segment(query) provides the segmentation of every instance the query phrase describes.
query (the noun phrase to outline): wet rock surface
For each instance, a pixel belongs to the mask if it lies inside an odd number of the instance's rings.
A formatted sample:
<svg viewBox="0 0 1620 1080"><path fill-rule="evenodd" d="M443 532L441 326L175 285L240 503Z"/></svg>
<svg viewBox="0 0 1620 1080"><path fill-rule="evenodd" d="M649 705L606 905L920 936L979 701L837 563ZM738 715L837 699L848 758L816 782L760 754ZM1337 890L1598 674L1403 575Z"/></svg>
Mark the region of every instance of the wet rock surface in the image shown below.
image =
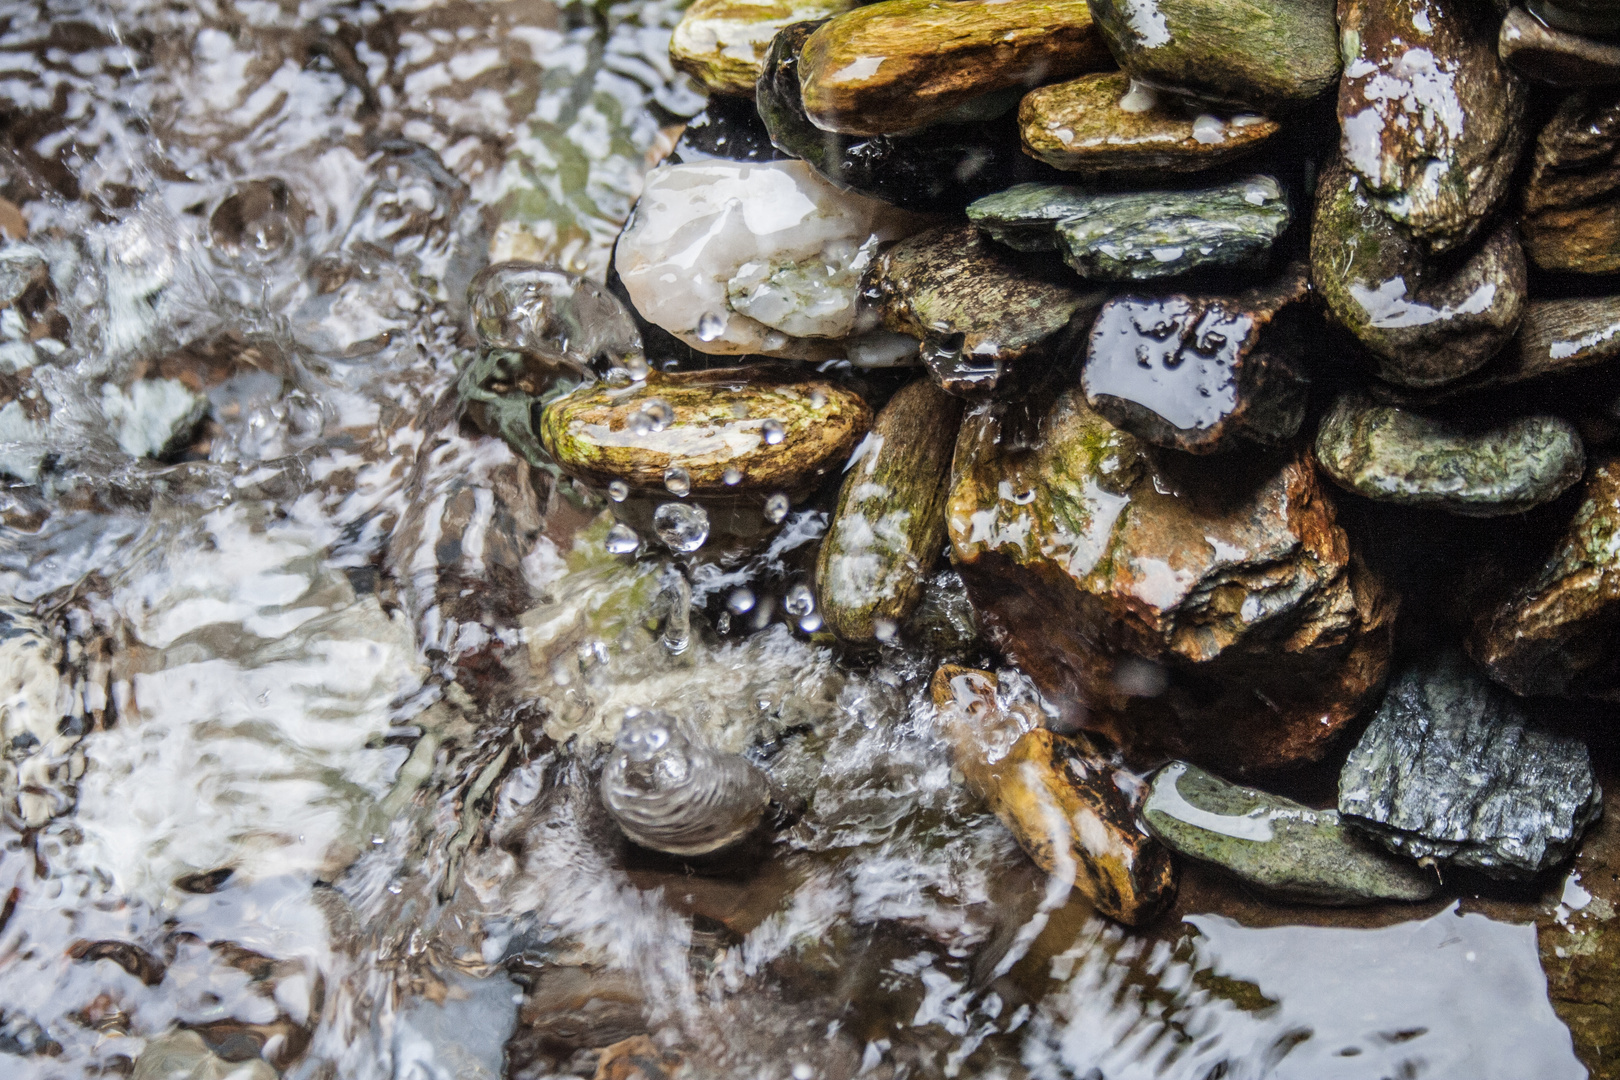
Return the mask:
<svg viewBox="0 0 1620 1080"><path fill-rule="evenodd" d="M1111 299L1097 316L1089 341L1082 385L1089 406L1118 427L1159 446L1201 454L1232 449L1243 439L1270 445L1285 442L1297 433L1305 416L1307 382L1303 370L1305 310L1309 294L1308 271L1302 262L1290 267L1277 282L1228 296L1187 294L1148 298L1128 295Z"/></svg>
<svg viewBox="0 0 1620 1080"><path fill-rule="evenodd" d="M1498 36L1498 50L1503 60L1522 76L1533 81L1557 87L1605 86L1620 83L1620 46L1554 28L1529 13L1524 7L1513 7L1503 20Z"/></svg>
<svg viewBox="0 0 1620 1080"><path fill-rule="evenodd" d="M1319 427L1314 446L1316 459L1327 475L1344 488L1371 499L1443 510L1467 516L1486 517L1520 513L1554 498L1580 479L1585 459L1580 437L1571 423L1553 416L1531 416L1494 426L1449 422L1396 406L1379 404L1364 395L1346 394L1337 399Z"/></svg>
<svg viewBox="0 0 1620 1080"><path fill-rule="evenodd" d="M751 0L696 0L686 10L671 37L669 52L673 65L690 74L710 93L752 97L764 60L765 53L776 33L786 26L838 14L852 6L847 0L779 0L763 3Z"/></svg>
<svg viewBox="0 0 1620 1080"><path fill-rule="evenodd" d="M1564 101L1536 139L1531 172L1525 187L1522 228L1526 253L1543 269L1583 273L1606 273L1620 270L1620 90L1577 92Z"/></svg>
<svg viewBox="0 0 1620 1080"><path fill-rule="evenodd" d="M1325 172L1319 184L1311 242L1313 280L1334 318L1373 353L1379 376L1404 386L1427 387L1457 379L1480 367L1507 344L1520 322L1527 292L1527 269L1524 254L1510 222L1496 227L1475 248L1441 264L1433 259L1381 210L1362 179L1341 163Z"/></svg>
<svg viewBox="0 0 1620 1080"><path fill-rule="evenodd" d="M949 470L963 403L924 378L901 389L878 414L863 448L851 459L818 556L816 579L820 609L828 629L846 641L871 644L895 640L900 626L915 610L944 546Z"/></svg>
<svg viewBox="0 0 1620 1080"><path fill-rule="evenodd" d="M1088 174L1156 171L1196 172L1245 156L1261 146L1280 129L1277 122L1258 114L1226 110L1212 114L1203 103L1185 102L1172 94L1157 92L1134 82L1128 74L1116 72L1090 75L1034 90L1024 97L1017 113L1023 144L1031 155L1056 168Z"/></svg>
<svg viewBox="0 0 1620 1080"><path fill-rule="evenodd" d="M1146 83L1218 100L1260 106L1297 104L1310 101L1330 89L1339 73L1339 53L1332 5L1322 0L1293 3L1265 2L1244 4L1201 0L1162 0L1148 7L1124 0L1105 0L1094 7L1097 22L1121 68Z"/></svg>
<svg viewBox="0 0 1620 1080"><path fill-rule="evenodd" d="M1527 6L1532 14L1549 26L1580 34L1588 34L1598 37L1612 36L1620 32L1620 16L1616 15L1612 5L1602 0L1532 0Z"/></svg>
<svg viewBox="0 0 1620 1080"><path fill-rule="evenodd" d="M1252 456L1240 464L1161 456L1091 411L1078 391L1070 390L1038 415L1038 439L1018 439L1008 413L986 405L969 410L959 437L948 514L955 561L992 638L1061 710L1064 722L1102 732L1136 757L1179 756L1229 772L1248 773L1317 759L1382 685L1395 599L1353 559L1330 500L1307 461L1293 456Z"/></svg>
<svg viewBox="0 0 1620 1080"><path fill-rule="evenodd" d="M1233 784L1185 762L1173 762L1155 773L1141 813L1149 829L1175 853L1219 865L1242 881L1271 895L1303 903L1347 905L1426 899L1437 891L1439 880L1435 874L1390 854L1342 823L1336 809L1316 810L1277 795Z"/></svg>
<svg viewBox="0 0 1620 1080"><path fill-rule="evenodd" d="M1085 5L1038 0L885 0L839 16L815 31L805 45L799 68L804 107L815 124L825 130L858 135L878 135L907 131L943 119L986 95L1109 67L1108 53Z"/></svg>
<svg viewBox="0 0 1620 1080"><path fill-rule="evenodd" d="M1392 850L1416 859L1476 869L1495 876L1522 879L1568 860L1582 834L1599 815L1601 798L1585 745L1576 738L1551 733L1533 724L1518 701L1492 684L1460 653L1450 653L1405 671L1392 682L1388 696L1344 765L1340 778L1339 811L1351 823L1372 833Z"/></svg>
<svg viewBox="0 0 1620 1080"><path fill-rule="evenodd" d="M1346 165L1367 185L1370 199L1435 252L1452 250L1472 237L1504 196L1526 140L1528 89L1498 57L1495 22L1480 16L1467 0L1340 0L1339 21L1345 47L1345 69L1337 103Z"/></svg>

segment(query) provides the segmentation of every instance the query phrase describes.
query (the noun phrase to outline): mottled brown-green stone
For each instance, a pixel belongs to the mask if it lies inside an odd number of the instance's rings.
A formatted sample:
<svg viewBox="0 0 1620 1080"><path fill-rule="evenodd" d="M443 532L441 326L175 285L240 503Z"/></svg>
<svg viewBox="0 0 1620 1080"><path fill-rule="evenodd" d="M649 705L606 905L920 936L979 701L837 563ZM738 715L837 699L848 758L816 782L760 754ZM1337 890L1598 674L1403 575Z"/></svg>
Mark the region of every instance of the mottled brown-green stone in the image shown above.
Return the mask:
<svg viewBox="0 0 1620 1080"><path fill-rule="evenodd" d="M767 49L777 31L791 24L826 18L854 7L854 0L694 0L673 31L669 51L673 65L693 76L709 93L753 96Z"/></svg>

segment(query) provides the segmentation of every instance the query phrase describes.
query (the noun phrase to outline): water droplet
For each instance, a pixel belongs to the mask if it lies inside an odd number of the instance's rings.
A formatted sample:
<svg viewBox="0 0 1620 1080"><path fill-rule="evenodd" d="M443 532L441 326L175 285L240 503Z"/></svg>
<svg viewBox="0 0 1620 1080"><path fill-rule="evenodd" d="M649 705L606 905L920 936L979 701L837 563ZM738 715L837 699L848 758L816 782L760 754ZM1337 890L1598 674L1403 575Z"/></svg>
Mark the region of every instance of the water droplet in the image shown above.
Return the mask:
<svg viewBox="0 0 1620 1080"><path fill-rule="evenodd" d="M608 494L610 499L615 502L623 502L628 496L630 492L629 486L623 480L614 480L608 484Z"/></svg>
<svg viewBox="0 0 1620 1080"><path fill-rule="evenodd" d="M696 330L696 335L699 340L705 342L714 341L724 333L727 322L723 316L714 312L707 312L699 319Z"/></svg>
<svg viewBox="0 0 1620 1080"><path fill-rule="evenodd" d="M790 501L785 493L778 492L768 497L765 503L763 513L766 521L772 524L780 524L786 517L790 509Z"/></svg>
<svg viewBox="0 0 1620 1080"><path fill-rule="evenodd" d="M735 486L741 482L743 478L742 474L737 468L727 468L722 475L722 481L727 486Z"/></svg>
<svg viewBox="0 0 1620 1080"><path fill-rule="evenodd" d="M752 610L756 602L755 595L750 589L743 587L733 591L727 599L727 607L731 613L740 615Z"/></svg>
<svg viewBox="0 0 1620 1080"><path fill-rule="evenodd" d="M765 442L769 445L778 445L785 439L786 431L784 426L779 420L772 418L764 421L761 429Z"/></svg>
<svg viewBox="0 0 1620 1080"><path fill-rule="evenodd" d="M898 634L898 625L892 620L880 618L874 620L874 636L881 644L894 644Z"/></svg>
<svg viewBox="0 0 1620 1080"><path fill-rule="evenodd" d="M664 483L667 490L677 497L684 497L688 495L691 489L690 475L686 469L676 465L672 465L664 471Z"/></svg>
<svg viewBox="0 0 1620 1080"><path fill-rule="evenodd" d="M734 401L730 407L730 412L733 417L737 419L746 419L749 414L749 409L748 404L744 401Z"/></svg>
<svg viewBox="0 0 1620 1080"><path fill-rule="evenodd" d="M791 339L785 334L778 331L772 331L763 338L762 347L766 352L774 352L787 346Z"/></svg>
<svg viewBox="0 0 1620 1080"><path fill-rule="evenodd" d="M821 628L823 621L821 614L818 612L812 612L799 619L799 624L800 629L807 633L813 633Z"/></svg>
<svg viewBox="0 0 1620 1080"><path fill-rule="evenodd" d="M610 529L605 539L604 546L609 553L618 555L633 554L637 551L640 545L640 539L634 530L622 523L617 523Z"/></svg>
<svg viewBox="0 0 1620 1080"><path fill-rule="evenodd" d="M561 269L528 262L515 261L495 264L480 272L468 287L468 299L474 329L483 347L518 350L586 376L645 363L639 331L625 306L601 285Z"/></svg>
<svg viewBox="0 0 1620 1080"><path fill-rule="evenodd" d="M784 601L784 608L789 614L800 617L810 614L815 609L815 601L813 593L809 587L802 582L795 584L788 589Z"/></svg>
<svg viewBox="0 0 1620 1080"><path fill-rule="evenodd" d="M658 506L655 512L653 523L655 531L663 543L672 550L678 552L691 552L701 548L708 538L710 525L707 513L701 506L678 503L665 503Z"/></svg>
<svg viewBox="0 0 1620 1080"><path fill-rule="evenodd" d="M809 398L811 406L817 410L823 409L826 405L828 400L824 392L818 389L811 392Z"/></svg>

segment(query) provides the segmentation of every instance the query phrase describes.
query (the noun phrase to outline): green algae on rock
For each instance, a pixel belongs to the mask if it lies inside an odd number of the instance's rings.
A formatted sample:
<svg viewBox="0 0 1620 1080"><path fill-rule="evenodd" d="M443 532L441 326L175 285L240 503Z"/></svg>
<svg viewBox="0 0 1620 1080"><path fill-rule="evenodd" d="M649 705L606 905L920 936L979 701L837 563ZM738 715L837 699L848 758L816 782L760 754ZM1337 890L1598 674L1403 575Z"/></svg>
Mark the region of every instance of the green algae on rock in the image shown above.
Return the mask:
<svg viewBox="0 0 1620 1080"><path fill-rule="evenodd" d="M1431 387L1462 377L1482 366L1512 338L1521 318L1527 290L1527 264L1511 222L1502 222L1458 264L1437 262L1397 226L1370 196L1365 181L1339 162L1325 171L1318 184L1311 242L1313 281L1334 319L1349 330L1374 356L1379 376L1406 387Z"/></svg>
<svg viewBox="0 0 1620 1080"><path fill-rule="evenodd" d="M1089 409L1077 388L1040 409L1038 438L1013 439L1011 407L988 403L968 410L958 439L947 520L954 558L993 643L1026 672L1069 723L1104 733L1133 759L1180 757L1239 775L1316 760L1382 685L1396 601L1379 580L1355 560L1327 493L1303 456L1258 454L1216 459L1157 454Z"/></svg>
<svg viewBox="0 0 1620 1080"><path fill-rule="evenodd" d="M1108 53L1086 4L1063 0L883 0L831 19L806 41L799 66L803 104L812 122L825 130L857 135L877 135L908 131L951 116L957 109L987 94L1111 67Z"/></svg>
<svg viewBox="0 0 1620 1080"><path fill-rule="evenodd" d="M540 441L565 472L601 486L618 480L639 491L664 492L669 469L684 469L692 495L802 494L842 462L871 425L871 413L858 395L827 382L806 379L788 367L756 366L667 375L653 372L645 381L620 390L601 384L579 388L545 406L540 421Z"/></svg>
<svg viewBox="0 0 1620 1080"><path fill-rule="evenodd" d="M1027 153L1056 168L1090 174L1167 171L1192 172L1220 165L1255 151L1280 129L1277 121L1251 113L1217 115L1132 82L1128 74L1117 72L1091 75L1030 91L1021 101L1018 124Z"/></svg>
<svg viewBox="0 0 1620 1080"><path fill-rule="evenodd" d="M1179 855L1217 864L1246 883L1280 899L1335 906L1425 899L1437 891L1438 877L1390 854L1343 824L1336 809L1316 810L1276 795L1230 783L1185 762L1172 762L1155 774L1142 808L1142 819L1152 833Z"/></svg>
<svg viewBox="0 0 1620 1080"><path fill-rule="evenodd" d="M1301 104L1315 99L1332 87L1341 69L1332 0L1153 0L1097 0L1091 5L1099 26L1121 68L1140 81L1163 88L1185 90L1198 97L1263 107Z"/></svg>
<svg viewBox="0 0 1620 1080"><path fill-rule="evenodd" d="M1370 198L1433 252L1451 250L1471 238L1505 195L1527 135L1528 87L1498 57L1495 22L1478 16L1468 0L1339 0L1339 21L1345 66L1338 102L1344 159L1368 186Z"/></svg>
<svg viewBox="0 0 1620 1080"><path fill-rule="evenodd" d="M697 80L709 93L753 96L767 49L776 33L786 26L838 14L853 6L853 0L694 0L674 29L669 48L671 63Z"/></svg>
<svg viewBox="0 0 1620 1080"><path fill-rule="evenodd" d="M1521 7L1513 7L1503 20L1498 37L1498 51L1505 63L1527 79L1558 87L1606 86L1620 83L1620 47L1610 42L1588 38L1549 26Z"/></svg>
<svg viewBox="0 0 1620 1080"><path fill-rule="evenodd" d="M865 442L850 463L819 552L816 577L820 610L827 628L843 640L865 644L889 641L916 607L943 546L945 535L945 504L951 460L962 404L925 377L902 388L880 412Z"/></svg>
<svg viewBox="0 0 1620 1080"><path fill-rule="evenodd" d="M1519 513L1551 500L1580 479L1584 463L1583 445L1573 425L1555 416L1528 416L1485 430L1474 430L1395 406L1377 403L1362 393L1342 394L1321 422L1314 445L1318 465L1340 486L1370 499L1443 510L1464 516L1489 517Z"/></svg>
<svg viewBox="0 0 1620 1080"><path fill-rule="evenodd" d="M1574 93L1563 102L1537 138L1531 171L1523 194L1524 212L1521 226L1527 255L1542 269L1582 273L1609 273L1620 269L1620 88Z"/></svg>

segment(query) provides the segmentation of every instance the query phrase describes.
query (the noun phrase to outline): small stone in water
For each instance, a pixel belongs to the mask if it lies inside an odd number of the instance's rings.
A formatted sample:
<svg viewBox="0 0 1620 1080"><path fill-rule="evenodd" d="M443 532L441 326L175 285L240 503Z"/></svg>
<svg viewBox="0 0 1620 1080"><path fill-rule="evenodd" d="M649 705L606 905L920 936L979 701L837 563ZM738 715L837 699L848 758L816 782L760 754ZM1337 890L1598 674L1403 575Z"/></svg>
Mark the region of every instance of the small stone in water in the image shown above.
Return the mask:
<svg viewBox="0 0 1620 1080"><path fill-rule="evenodd" d="M754 608L756 600L754 593L746 588L738 588L731 593L727 600L727 607L730 612L737 615L745 614Z"/></svg>
<svg viewBox="0 0 1620 1080"><path fill-rule="evenodd" d="M790 509L790 502L786 494L778 492L767 498L763 511L765 519L772 524L779 524L784 520Z"/></svg>
<svg viewBox="0 0 1620 1080"><path fill-rule="evenodd" d="M761 430L766 443L770 445L779 445L785 437L785 427L780 421L773 418L764 421Z"/></svg>
<svg viewBox="0 0 1620 1080"><path fill-rule="evenodd" d="M691 481L687 470L678 466L671 466L664 471L664 483L667 490L672 494L678 497L684 497L688 495L691 489Z"/></svg>
<svg viewBox="0 0 1620 1080"><path fill-rule="evenodd" d="M727 468L722 475L722 482L727 486L734 486L740 483L743 477L741 472L734 468Z"/></svg>
<svg viewBox="0 0 1620 1080"><path fill-rule="evenodd" d="M609 553L619 555L636 553L640 545L640 540L635 531L625 524L620 523L614 525L609 531L604 542L604 546Z"/></svg>
<svg viewBox="0 0 1620 1080"><path fill-rule="evenodd" d="M608 494L611 500L615 502L622 502L629 496L629 487L625 482L618 480L614 480L608 486Z"/></svg>
<svg viewBox="0 0 1620 1080"><path fill-rule="evenodd" d="M655 531L663 543L673 551L684 553L699 550L708 539L710 526L707 512L701 506L676 503L664 503L657 507L653 522Z"/></svg>
<svg viewBox="0 0 1620 1080"><path fill-rule="evenodd" d="M802 583L797 583L789 588L784 602L784 606L788 613L797 617L802 617L809 614L814 610L815 602L813 593L808 586Z"/></svg>

